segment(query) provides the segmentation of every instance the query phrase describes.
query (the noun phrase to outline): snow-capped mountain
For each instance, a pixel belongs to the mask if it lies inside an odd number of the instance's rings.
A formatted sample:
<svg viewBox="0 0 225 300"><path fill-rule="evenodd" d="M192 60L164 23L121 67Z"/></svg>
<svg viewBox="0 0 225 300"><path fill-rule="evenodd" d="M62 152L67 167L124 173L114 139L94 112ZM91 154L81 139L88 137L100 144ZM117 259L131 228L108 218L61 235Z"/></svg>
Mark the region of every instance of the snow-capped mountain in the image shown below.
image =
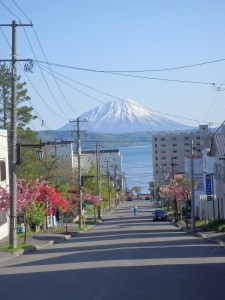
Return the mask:
<svg viewBox="0 0 225 300"><path fill-rule="evenodd" d="M79 120L85 120L88 122L82 122L81 130L85 129L89 131L97 132L102 133L118 133L151 131L155 131L188 130L189 127L160 116L153 113L136 102L132 100L113 100L115 101L108 102L89 111L79 116ZM69 123L57 130L72 130L74 125L71 123Z"/></svg>

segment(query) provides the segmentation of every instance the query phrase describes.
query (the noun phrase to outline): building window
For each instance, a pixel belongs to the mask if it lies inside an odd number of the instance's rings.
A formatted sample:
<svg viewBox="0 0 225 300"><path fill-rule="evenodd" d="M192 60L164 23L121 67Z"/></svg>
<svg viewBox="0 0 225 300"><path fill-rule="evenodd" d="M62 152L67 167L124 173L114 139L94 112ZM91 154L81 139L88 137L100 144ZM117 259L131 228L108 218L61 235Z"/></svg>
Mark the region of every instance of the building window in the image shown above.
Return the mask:
<svg viewBox="0 0 225 300"><path fill-rule="evenodd" d="M165 138L161 138L161 141L165 141Z"/></svg>
<svg viewBox="0 0 225 300"><path fill-rule="evenodd" d="M162 160L166 160L166 157L162 157Z"/></svg>
<svg viewBox="0 0 225 300"><path fill-rule="evenodd" d="M189 140L189 137L185 137L185 140Z"/></svg>
<svg viewBox="0 0 225 300"><path fill-rule="evenodd" d="M0 179L1 181L5 181L6 179L6 165L5 161L0 161Z"/></svg>
<svg viewBox="0 0 225 300"><path fill-rule="evenodd" d="M157 154L157 150L155 150L155 154Z"/></svg>
<svg viewBox="0 0 225 300"><path fill-rule="evenodd" d="M177 144L173 144L173 146L177 146Z"/></svg>
<svg viewBox="0 0 225 300"><path fill-rule="evenodd" d="M173 159L177 159L177 157L173 157Z"/></svg>
<svg viewBox="0 0 225 300"><path fill-rule="evenodd" d="M164 154L167 152L164 150L162 150L161 153Z"/></svg>
<svg viewBox="0 0 225 300"><path fill-rule="evenodd" d="M166 145L165 144L161 144L161 147L165 147Z"/></svg>
<svg viewBox="0 0 225 300"><path fill-rule="evenodd" d="M173 153L177 153L177 150L173 150Z"/></svg>
<svg viewBox="0 0 225 300"><path fill-rule="evenodd" d="M155 138L155 141L157 141L157 138Z"/></svg>
<svg viewBox="0 0 225 300"><path fill-rule="evenodd" d="M157 144L155 144L155 147L157 147Z"/></svg>
<svg viewBox="0 0 225 300"><path fill-rule="evenodd" d="M197 136L196 139L200 139L200 136Z"/></svg>
<svg viewBox="0 0 225 300"><path fill-rule="evenodd" d="M158 157L156 157L155 160L158 160Z"/></svg>
<svg viewBox="0 0 225 300"><path fill-rule="evenodd" d="M174 141L178 139L174 137L173 139Z"/></svg>

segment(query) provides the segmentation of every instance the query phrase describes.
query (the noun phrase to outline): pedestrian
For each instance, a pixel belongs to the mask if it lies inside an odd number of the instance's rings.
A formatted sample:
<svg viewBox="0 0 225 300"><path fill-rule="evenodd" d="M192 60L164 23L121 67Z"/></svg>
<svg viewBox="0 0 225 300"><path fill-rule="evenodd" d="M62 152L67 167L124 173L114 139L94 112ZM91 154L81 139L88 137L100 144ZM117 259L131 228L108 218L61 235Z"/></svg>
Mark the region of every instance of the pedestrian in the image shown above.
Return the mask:
<svg viewBox="0 0 225 300"><path fill-rule="evenodd" d="M137 214L138 209L136 205L135 204L134 208L133 212L134 210L134 216L138 215Z"/></svg>

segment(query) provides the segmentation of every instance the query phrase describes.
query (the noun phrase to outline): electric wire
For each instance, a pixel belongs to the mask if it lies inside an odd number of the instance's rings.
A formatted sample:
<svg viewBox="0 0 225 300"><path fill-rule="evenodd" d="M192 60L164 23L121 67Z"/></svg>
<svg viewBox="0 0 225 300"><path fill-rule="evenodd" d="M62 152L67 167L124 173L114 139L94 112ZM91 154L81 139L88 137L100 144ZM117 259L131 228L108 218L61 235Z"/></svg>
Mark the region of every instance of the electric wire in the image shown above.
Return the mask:
<svg viewBox="0 0 225 300"><path fill-rule="evenodd" d="M150 109L135 103L131 103L138 107L141 108L147 109L151 112L159 113L162 114L186 120L193 121L198 123L201 121L193 119L174 115ZM57 79L59 80L68 86L80 93L100 103L105 105L110 106L109 104L106 103L76 88L70 84L59 78ZM111 95L111 97L121 101L130 103L128 100L120 99L122 98L115 97ZM87 86L85 86L100 93L106 94L107 93L103 92L100 91ZM49 74L51 74L44 68L43 70ZM174 126L180 126L180 124L174 124ZM69 80L73 81L79 84L78 82L71 79ZM111 106L113 108L117 111L117 107L113 107ZM155 120L153 121L156 123L160 123ZM65 77L68 79L70 79L66 76L62 76ZM80 84L84 86L86 85L82 84ZM60 73L59 75L61 75Z"/></svg>
<svg viewBox="0 0 225 300"><path fill-rule="evenodd" d="M64 120L65 120L67 119L63 118L54 111L47 103L37 90L25 72L24 72L26 76L33 88L44 103L49 109L52 113L53 113L58 117ZM0 28L0 29L6 41L10 48L11 50L11 46L1 27ZM32 51L33 51L32 47L30 44ZM35 108L36 112L38 111ZM33 108L34 108L33 104L32 107ZM49 128L48 125L47 128ZM35 55L34 52L33 54ZM39 113L38 115L40 116ZM43 122L43 119L42 120Z"/></svg>
<svg viewBox="0 0 225 300"><path fill-rule="evenodd" d="M67 119L66 119L62 117L58 114L55 114L60 118L65 120L69 119L69 116L66 115L64 111L59 104L56 98L53 93L52 89L50 87L44 74L45 73L43 73L41 68L39 68L42 76L47 87L54 100L54 101L61 112L65 115ZM35 34L38 41L39 45L41 48L43 55L45 56L43 49L36 34L35 28L34 30ZM33 54L36 59L36 56L34 52L33 48L29 40L28 38L28 41L31 48ZM28 37L26 33L25 28L24 31L26 35L27 39Z"/></svg>
<svg viewBox="0 0 225 300"><path fill-rule="evenodd" d="M57 67L73 69L80 71L84 71L98 73L103 73L112 75L116 75L120 76L137 78L142 79L154 80L172 82L185 83L194 84L209 85L214 86L217 84L213 82L194 81L186 80L172 79L164 78L152 77L136 75L122 73L109 71L95 70L94 69L80 68L78 67L65 65L54 63L49 62L49 64L54 66ZM42 63L46 63L43 61L38 60L37 62Z"/></svg>
<svg viewBox="0 0 225 300"><path fill-rule="evenodd" d="M20 61L19 64L25 75L27 79L33 87L44 102L47 106L47 103L45 103L44 99L41 97L39 93L36 89L27 75L27 74L24 70L24 68L22 68ZM37 110L32 103L30 99L29 102L32 107L37 115L40 119L41 120L43 120ZM8 40L1 27L0 28L0 29L4 37L6 42L11 50L12 50L11 46ZM49 129L50 127L48 126L45 128ZM52 112L52 109L51 110Z"/></svg>
<svg viewBox="0 0 225 300"><path fill-rule="evenodd" d="M8 8L4 3L0 0L0 3L11 13L14 17L20 21L19 17Z"/></svg>
<svg viewBox="0 0 225 300"><path fill-rule="evenodd" d="M43 73L42 74L42 70L40 70L41 73L46 85L47 85L48 89L54 100L60 111L65 115L67 119L63 118L57 114L58 117L65 120L69 119L69 116L66 115L64 111L59 104L50 87ZM34 26L32 26L33 29L37 40L41 50L46 62L48 65L50 70L51 70L50 65L49 67L48 61L43 48L41 44ZM14 0L11 0L16 6L31 23L32 23L31 20L19 6ZM26 32L25 28L23 27L25 34L35 59L37 59L30 41ZM72 108L69 104L66 98L56 80L55 81L59 89L61 94L66 102L70 108L71 110ZM13 12L9 10L12 14ZM16 15L15 16L19 19ZM53 77L54 79L54 76Z"/></svg>
<svg viewBox="0 0 225 300"><path fill-rule="evenodd" d="M19 6L14 0L11 0L20 11L32 24L32 22L31 20L26 14Z"/></svg>
<svg viewBox="0 0 225 300"><path fill-rule="evenodd" d="M48 67L57 86L62 96L66 102L71 111L76 115L78 114L73 110L73 109L69 102L68 101L59 84L55 77L53 72L52 69L49 64L46 56L42 46L39 39L37 35L37 33L34 27L33 28L34 32L39 45L41 49L46 61L48 65ZM64 113L64 116L65 114L68 118L68 116ZM61 106L60 109L62 112ZM58 105L58 102L57 103Z"/></svg>

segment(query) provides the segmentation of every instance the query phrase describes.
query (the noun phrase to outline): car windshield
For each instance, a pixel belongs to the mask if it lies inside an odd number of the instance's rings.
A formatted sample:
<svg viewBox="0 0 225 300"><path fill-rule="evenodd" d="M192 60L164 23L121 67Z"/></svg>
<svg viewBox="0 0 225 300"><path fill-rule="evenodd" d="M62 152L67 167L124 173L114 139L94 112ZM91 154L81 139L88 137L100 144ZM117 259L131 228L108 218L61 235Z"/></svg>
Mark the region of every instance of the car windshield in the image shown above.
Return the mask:
<svg viewBox="0 0 225 300"><path fill-rule="evenodd" d="M165 211L161 210L157 210L156 209L155 214L160 214L167 213Z"/></svg>

